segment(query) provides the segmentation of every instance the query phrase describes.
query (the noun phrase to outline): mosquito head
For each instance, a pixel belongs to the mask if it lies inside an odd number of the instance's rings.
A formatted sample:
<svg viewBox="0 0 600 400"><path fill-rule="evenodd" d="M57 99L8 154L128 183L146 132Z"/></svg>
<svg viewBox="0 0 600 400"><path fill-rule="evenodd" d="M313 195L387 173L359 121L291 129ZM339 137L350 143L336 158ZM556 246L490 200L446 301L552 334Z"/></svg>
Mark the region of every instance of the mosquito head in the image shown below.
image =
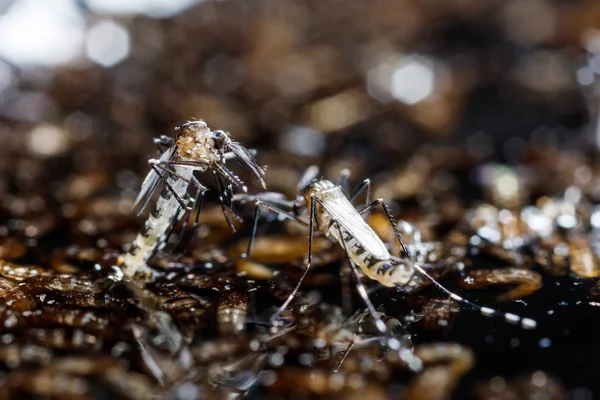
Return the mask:
<svg viewBox="0 0 600 400"><path fill-rule="evenodd" d="M214 145L215 149L222 151L224 149L225 145L231 141L228 134L225 132L221 130L215 130L212 135L213 137Z"/></svg>
<svg viewBox="0 0 600 400"><path fill-rule="evenodd" d="M343 196L342 192L338 185L328 180L324 179L313 178L309 181L306 184L301 190L299 194L304 200L307 207L311 202L311 198L315 197L323 201L329 198L334 198L339 195L339 196Z"/></svg>
<svg viewBox="0 0 600 400"><path fill-rule="evenodd" d="M183 160L205 164L211 164L221 159L221 151L217 148L217 144L214 137L214 134L203 120L190 121L176 128L176 142L179 158ZM224 139L219 139L219 142Z"/></svg>
<svg viewBox="0 0 600 400"><path fill-rule="evenodd" d="M250 151L240 144L232 140L229 133L219 130L212 131L203 120L187 122L176 129L176 144L179 158L184 161L194 163L200 167L205 166L211 169L227 182L246 190L244 183L226 167L226 159L234 159L250 171L262 187L266 189L264 180L265 172L255 161Z"/></svg>

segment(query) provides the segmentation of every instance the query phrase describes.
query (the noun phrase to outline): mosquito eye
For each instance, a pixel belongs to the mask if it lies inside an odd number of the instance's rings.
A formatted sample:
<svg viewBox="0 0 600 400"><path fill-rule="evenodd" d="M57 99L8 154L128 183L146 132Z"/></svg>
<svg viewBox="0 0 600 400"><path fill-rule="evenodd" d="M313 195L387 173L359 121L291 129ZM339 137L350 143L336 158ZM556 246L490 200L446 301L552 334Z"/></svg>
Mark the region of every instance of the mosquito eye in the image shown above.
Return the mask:
<svg viewBox="0 0 600 400"><path fill-rule="evenodd" d="M213 136L215 144L214 145L216 149L221 149L225 143L227 136L224 131L220 130L217 130L213 132Z"/></svg>

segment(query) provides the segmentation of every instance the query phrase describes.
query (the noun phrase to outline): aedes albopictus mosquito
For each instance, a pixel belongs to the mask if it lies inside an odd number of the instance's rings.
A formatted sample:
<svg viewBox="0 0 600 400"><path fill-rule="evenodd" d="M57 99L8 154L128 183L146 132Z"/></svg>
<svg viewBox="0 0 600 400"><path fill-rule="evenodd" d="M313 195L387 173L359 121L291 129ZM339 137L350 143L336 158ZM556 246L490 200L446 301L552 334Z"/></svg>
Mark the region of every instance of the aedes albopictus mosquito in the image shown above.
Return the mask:
<svg viewBox="0 0 600 400"><path fill-rule="evenodd" d="M368 277L387 287L391 287L408 285L420 275L431 282L452 299L478 311L486 317L503 316L508 323L518 324L527 329L533 329L537 325L534 320L503 312L476 304L450 291L428 273L427 269L437 266L417 262L415 255L408 250L398 230L388 207L381 198L369 202L370 182L367 178L348 199L344 193L343 186L347 185L349 171L343 174L339 184L318 177L319 169L315 165L307 170L298 185L299 197L291 202L278 193L268 192L252 196L246 195L236 196L242 201L255 201L253 231L245 257L250 257L253 240L256 234L260 208L263 207L284 217L298 222L309 228L309 249L306 267L300 279L286 301L272 316L271 322L276 325L280 315L290 303L298 291L311 266L312 260L312 241L316 230L340 244L344 250L349 265L355 278L358 293L366 304L381 333L387 334L385 325L377 313L368 296L367 290L361 280L358 268ZM376 206L381 206L406 257L402 258L392 255L384 243L362 217ZM367 203L362 209L356 210L352 203L365 189L367 193ZM309 213L307 222L300 218L305 210Z"/></svg>
<svg viewBox="0 0 600 400"><path fill-rule="evenodd" d="M139 215L145 210L159 187L164 186L153 209L124 259L122 267L126 276L152 276L152 271L146 264L156 253L164 248L175 228L188 211L195 213L192 238L197 227L201 208L207 188L194 176L195 172L212 172L218 192L220 202L225 218L232 229L234 229L227 215L227 209L231 210L234 187L246 193L247 188L243 181L226 167L226 160L235 160L248 169L261 186L266 189L264 180L265 172L255 161L252 152L233 140L228 134L220 130L212 131L203 120L194 120L175 128L176 138L165 136L154 139L162 154L159 159L150 159L148 162L151 168L143 183L139 194L133 207L139 207Z"/></svg>

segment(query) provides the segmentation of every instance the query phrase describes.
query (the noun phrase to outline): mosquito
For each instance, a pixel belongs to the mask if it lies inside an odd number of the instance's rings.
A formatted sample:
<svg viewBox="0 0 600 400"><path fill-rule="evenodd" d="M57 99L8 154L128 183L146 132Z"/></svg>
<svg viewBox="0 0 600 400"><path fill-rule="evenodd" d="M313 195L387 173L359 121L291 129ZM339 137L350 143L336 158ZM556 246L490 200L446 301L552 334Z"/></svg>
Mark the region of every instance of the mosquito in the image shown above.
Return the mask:
<svg viewBox="0 0 600 400"><path fill-rule="evenodd" d="M316 166L312 166L305 173L298 184L298 198L293 201L286 200L280 193L267 192L252 196L235 196L243 201L255 201L253 229L246 253L241 257L249 257L257 230L260 208L264 208L301 224L309 229L309 248L306 268L297 284L282 306L272 315L271 322L276 324L280 314L285 310L297 293L312 264L312 247L315 230L340 244L344 250L349 265L355 278L358 293L364 301L376 324L378 330L383 334L387 334L386 327L370 300L366 288L362 282L358 268L369 278L386 287L410 285L413 279L420 279L415 272L429 280L440 290L454 300L478 311L483 315L489 317L500 315L509 323L519 324L526 329L533 329L537 325L534 320L509 313L504 313L488 307L482 307L450 291L430 275L426 270L439 266L417 262L416 255L411 253L406 246L395 224L389 208L381 197L370 203L370 180L366 179L348 199L344 193L344 188L347 184L349 172L345 171L338 184L324 179L317 178L319 171ZM406 257L402 258L392 255L384 243L362 217L377 206L381 206ZM358 211L351 203L366 189L367 193L366 205ZM307 210L309 214L308 222L299 217ZM412 357L405 353L405 361Z"/></svg>
<svg viewBox="0 0 600 400"><path fill-rule="evenodd" d="M254 160L254 153L231 139L228 133L221 130L212 131L203 120L194 120L175 128L175 138L163 136L154 140L162 154L159 159L150 159L148 162L151 168L143 183L139 194L134 204L134 208L139 207L139 215L144 212L159 187L163 187L159 197L144 226L133 242L130 249L124 258L122 266L126 276L151 277L154 273L148 266L148 261L164 248L175 228L188 211L195 213L191 238L195 235L198 224L200 212L207 188L194 176L195 172L203 173L212 172L219 195L219 200L226 220L230 227L235 230L227 214L227 210L231 211L234 187L246 193L248 189L241 179L228 169L225 163L229 160L235 160L248 169L261 186L266 189L264 180L265 172ZM188 228L185 222L184 231Z"/></svg>

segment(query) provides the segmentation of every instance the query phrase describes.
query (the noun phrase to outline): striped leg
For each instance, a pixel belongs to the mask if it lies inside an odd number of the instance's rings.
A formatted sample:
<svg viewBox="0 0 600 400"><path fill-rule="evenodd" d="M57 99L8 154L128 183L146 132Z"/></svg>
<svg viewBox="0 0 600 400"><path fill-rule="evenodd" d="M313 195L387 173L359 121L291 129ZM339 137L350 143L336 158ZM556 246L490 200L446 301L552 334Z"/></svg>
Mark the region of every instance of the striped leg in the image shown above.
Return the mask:
<svg viewBox="0 0 600 400"><path fill-rule="evenodd" d="M468 300L450 291L429 274L426 269L431 268L431 265L421 265L413 261L414 268L423 276L433 283L439 289L449 296L450 298L471 308L478 311L484 316L489 317L500 316L504 318L506 322L513 324L519 324L526 329L532 329L536 328L537 324L535 320L528 318L524 318L512 313L506 313L487 307L483 307ZM386 204L379 198L363 209L358 212L362 213L367 212L374 207L381 204L397 239L409 259L412 259L412 255L405 245L395 224L390 211Z"/></svg>
<svg viewBox="0 0 600 400"><path fill-rule="evenodd" d="M487 307L484 307L474 303L452 292L428 274L426 270L420 265L415 263L414 268L422 275L432 282L436 287L447 295L452 299L469 307L479 312L486 317L491 317L498 316L503 317L506 322L508 323L520 325L523 329L535 329L537 326L537 322L533 319L521 317L521 316L511 313L507 313Z"/></svg>

